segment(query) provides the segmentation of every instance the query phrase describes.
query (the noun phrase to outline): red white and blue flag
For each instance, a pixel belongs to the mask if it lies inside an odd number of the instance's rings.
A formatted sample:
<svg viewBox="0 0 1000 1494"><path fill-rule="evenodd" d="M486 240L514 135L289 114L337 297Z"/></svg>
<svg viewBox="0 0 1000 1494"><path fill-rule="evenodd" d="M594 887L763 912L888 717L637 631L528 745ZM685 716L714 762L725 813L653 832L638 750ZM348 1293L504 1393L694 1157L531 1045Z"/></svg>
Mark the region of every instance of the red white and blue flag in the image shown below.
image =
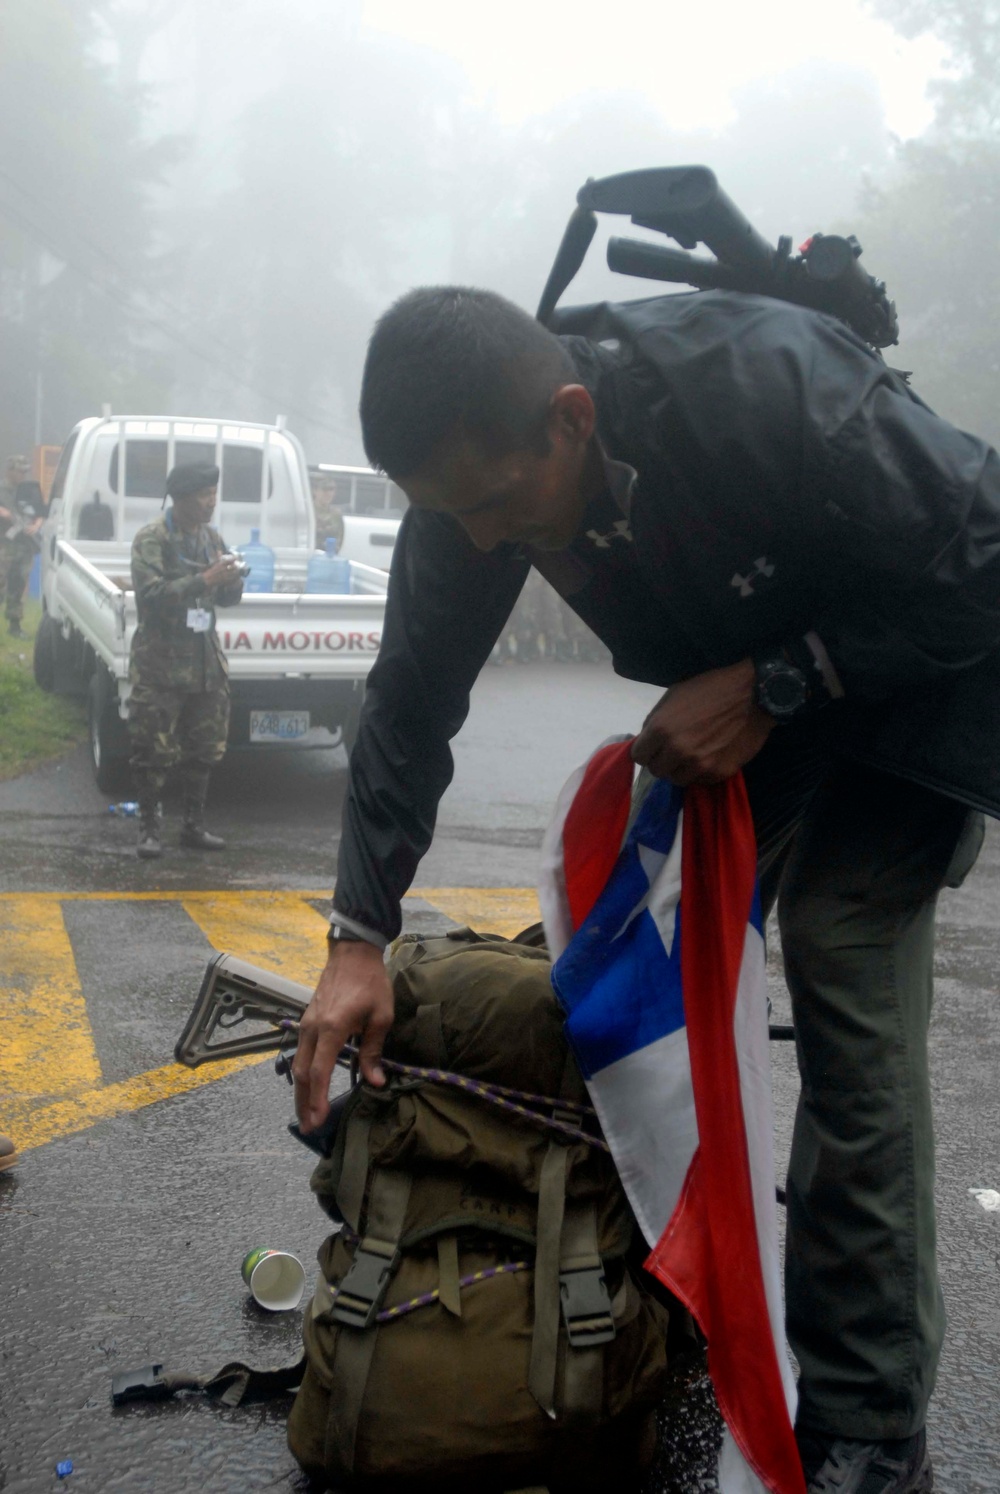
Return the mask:
<svg viewBox="0 0 1000 1494"><path fill-rule="evenodd" d="M717 786L682 789L655 780L628 830L634 773L628 737L605 744L573 775L563 790L543 850L540 900L553 966L553 984L567 1015L566 1028L627 1193L651 1252L645 1266L687 1306L707 1337L710 1372L726 1426L718 1469L721 1494L804 1494L804 1479L792 1429L796 1394L785 1341L780 1283L763 931L756 879L756 844L742 777Z"/></svg>

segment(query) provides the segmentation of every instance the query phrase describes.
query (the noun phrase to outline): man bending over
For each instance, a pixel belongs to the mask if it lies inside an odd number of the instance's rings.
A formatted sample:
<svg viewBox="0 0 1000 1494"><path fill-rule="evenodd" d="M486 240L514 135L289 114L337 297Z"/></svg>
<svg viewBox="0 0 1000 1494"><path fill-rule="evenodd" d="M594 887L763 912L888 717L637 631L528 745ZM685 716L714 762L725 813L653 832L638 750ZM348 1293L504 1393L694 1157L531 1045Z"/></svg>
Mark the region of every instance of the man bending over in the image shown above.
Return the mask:
<svg viewBox="0 0 1000 1494"><path fill-rule="evenodd" d="M678 295L607 310L604 340L555 336L493 293L435 287L409 293L383 316L371 340L360 403L366 453L410 498L393 559L382 648L368 683L344 815L329 957L304 1021L295 1069L300 1120L309 1129L324 1118L333 1061L348 1037L360 1036L364 1077L381 1084L380 1050L394 1013L381 950L400 930L400 900L432 838L438 802L453 774L449 742L464 722L473 685L533 564L609 647L619 674L670 688L634 743L635 761L681 785L721 781L743 769L755 822L765 911L777 903L802 1084L788 1182L786 1295L789 1338L801 1371L797 1433L809 1488L903 1494L932 1488L924 1431L945 1322L935 1263L934 1156L927 1064L935 906L942 885L959 881L978 851L982 809L1000 815L1000 464L993 450L938 418L842 323L774 300L727 293Z"/></svg>

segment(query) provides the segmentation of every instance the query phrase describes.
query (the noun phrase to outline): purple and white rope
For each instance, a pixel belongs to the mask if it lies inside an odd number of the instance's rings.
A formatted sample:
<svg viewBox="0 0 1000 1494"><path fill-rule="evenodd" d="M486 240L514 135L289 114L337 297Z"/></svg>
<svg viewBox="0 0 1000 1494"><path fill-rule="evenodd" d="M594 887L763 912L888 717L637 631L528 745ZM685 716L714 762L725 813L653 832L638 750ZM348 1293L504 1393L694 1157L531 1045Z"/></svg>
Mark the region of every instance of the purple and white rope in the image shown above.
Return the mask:
<svg viewBox="0 0 1000 1494"><path fill-rule="evenodd" d="M376 1322L381 1323L391 1321L419 1308L433 1303L439 1299L440 1289L436 1288L403 1302L381 1310L376 1316ZM502 1264L460 1277L458 1283L460 1289L505 1274L520 1272L531 1268L531 1263L526 1261L516 1261Z"/></svg>
<svg viewBox="0 0 1000 1494"><path fill-rule="evenodd" d="M575 1102L523 1092L439 1069L410 1065L383 1058L382 1063L384 1067L404 1077L420 1078L426 1082L458 1088L521 1118L608 1153L610 1148L604 1139L570 1123L545 1114L531 1107L540 1105L566 1111L576 1111L583 1119L595 1117L593 1108ZM347 1044L340 1055L355 1058L358 1052L356 1044ZM298 1024L290 1019L284 1019L279 1026L288 1031L298 1030Z"/></svg>

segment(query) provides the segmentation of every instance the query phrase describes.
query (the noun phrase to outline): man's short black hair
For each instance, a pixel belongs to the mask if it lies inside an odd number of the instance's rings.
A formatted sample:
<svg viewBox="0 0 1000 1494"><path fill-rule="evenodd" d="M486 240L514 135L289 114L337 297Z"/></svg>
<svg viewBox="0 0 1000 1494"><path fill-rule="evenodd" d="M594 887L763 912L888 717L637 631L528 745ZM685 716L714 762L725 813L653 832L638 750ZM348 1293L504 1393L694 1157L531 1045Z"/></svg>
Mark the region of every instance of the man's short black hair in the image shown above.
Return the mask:
<svg viewBox="0 0 1000 1494"><path fill-rule="evenodd" d="M574 365L559 339L521 309L493 292L462 287L426 287L407 293L380 318L370 340L362 383L360 413L365 450L372 465L399 480L423 470L452 435L467 435L492 456L520 449L545 449L545 423L551 394L561 385L578 381Z"/></svg>

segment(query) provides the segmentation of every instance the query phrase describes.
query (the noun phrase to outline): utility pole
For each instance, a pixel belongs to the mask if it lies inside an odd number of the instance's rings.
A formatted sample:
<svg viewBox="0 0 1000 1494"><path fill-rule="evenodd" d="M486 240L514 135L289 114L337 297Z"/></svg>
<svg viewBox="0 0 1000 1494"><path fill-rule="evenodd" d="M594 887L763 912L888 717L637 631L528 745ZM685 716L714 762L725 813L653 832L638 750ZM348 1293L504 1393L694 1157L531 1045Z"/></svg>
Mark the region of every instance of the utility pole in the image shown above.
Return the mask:
<svg viewBox="0 0 1000 1494"><path fill-rule="evenodd" d="M41 362L41 336L39 336L38 353L38 361L35 378L34 433L34 444L36 448L42 446L43 416L44 392L44 377Z"/></svg>

